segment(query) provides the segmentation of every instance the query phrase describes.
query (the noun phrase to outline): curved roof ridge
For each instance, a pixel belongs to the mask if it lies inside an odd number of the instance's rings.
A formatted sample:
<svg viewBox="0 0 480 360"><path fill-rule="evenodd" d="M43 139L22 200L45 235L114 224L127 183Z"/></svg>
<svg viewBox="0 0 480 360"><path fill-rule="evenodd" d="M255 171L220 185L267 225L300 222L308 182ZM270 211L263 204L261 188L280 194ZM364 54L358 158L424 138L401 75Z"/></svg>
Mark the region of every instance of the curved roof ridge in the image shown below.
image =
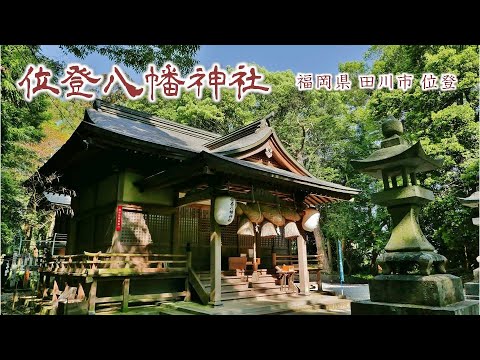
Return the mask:
<svg viewBox="0 0 480 360"><path fill-rule="evenodd" d="M255 133L260 129L265 128L270 126L268 119L274 116L274 112L268 113L268 115L261 119L253 122L226 135L219 138L206 143L204 146L210 150L213 150L234 141Z"/></svg>

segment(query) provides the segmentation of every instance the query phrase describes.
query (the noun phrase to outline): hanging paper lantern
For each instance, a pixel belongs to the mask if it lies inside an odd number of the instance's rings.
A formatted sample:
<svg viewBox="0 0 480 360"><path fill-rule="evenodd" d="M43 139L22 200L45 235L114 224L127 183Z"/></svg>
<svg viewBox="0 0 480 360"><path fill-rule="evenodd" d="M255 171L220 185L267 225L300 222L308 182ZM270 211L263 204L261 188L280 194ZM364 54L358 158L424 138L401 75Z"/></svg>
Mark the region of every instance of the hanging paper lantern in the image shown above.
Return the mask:
<svg viewBox="0 0 480 360"><path fill-rule="evenodd" d="M300 237L300 233L296 224L294 221L288 221L284 228L284 237L287 239L296 239L299 235Z"/></svg>
<svg viewBox="0 0 480 360"><path fill-rule="evenodd" d="M246 216L242 216L239 222L239 227L237 231L238 236L239 235L246 236L255 236L254 228L253 224Z"/></svg>
<svg viewBox="0 0 480 360"><path fill-rule="evenodd" d="M215 199L214 217L216 222L221 225L229 225L234 220L235 216L235 212L236 202L235 198L227 196L222 196Z"/></svg>
<svg viewBox="0 0 480 360"><path fill-rule="evenodd" d="M254 203L243 206L242 208L244 212L244 213L249 219L252 223L259 224L264 220L264 218L261 211L260 206L258 203Z"/></svg>
<svg viewBox="0 0 480 360"><path fill-rule="evenodd" d="M306 231L312 232L318 224L320 218L320 214L317 210L312 208L305 209L305 213L303 217L302 224L303 229Z"/></svg>
<svg viewBox="0 0 480 360"><path fill-rule="evenodd" d="M261 208L264 218L272 223L276 226L280 227L285 225L285 219L278 208L274 206L262 205Z"/></svg>
<svg viewBox="0 0 480 360"><path fill-rule="evenodd" d="M275 227L272 223L268 221L264 221L262 224L261 228L261 232L260 234L262 238L273 238L277 237L277 233L275 229Z"/></svg>

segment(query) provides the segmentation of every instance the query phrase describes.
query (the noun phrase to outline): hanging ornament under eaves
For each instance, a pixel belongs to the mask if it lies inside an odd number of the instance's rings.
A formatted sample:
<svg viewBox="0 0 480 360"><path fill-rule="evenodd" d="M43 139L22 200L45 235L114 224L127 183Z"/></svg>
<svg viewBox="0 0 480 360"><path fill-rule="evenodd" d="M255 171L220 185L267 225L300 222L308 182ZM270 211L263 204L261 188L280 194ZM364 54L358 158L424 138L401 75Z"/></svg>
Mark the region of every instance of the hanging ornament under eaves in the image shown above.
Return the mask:
<svg viewBox="0 0 480 360"><path fill-rule="evenodd" d="M315 227L317 227L320 218L320 214L318 210L311 208L305 209L305 213L302 220L302 226L305 231L312 232L314 231Z"/></svg>
<svg viewBox="0 0 480 360"><path fill-rule="evenodd" d="M257 203L252 203L250 204L245 205L247 206L242 207L245 215L247 216L252 223L259 224L264 220L264 218L260 208L260 205Z"/></svg>
<svg viewBox="0 0 480 360"><path fill-rule="evenodd" d="M277 233L275 227L272 223L268 221L264 221L261 226L261 229L260 234L262 238L273 238L277 237Z"/></svg>
<svg viewBox="0 0 480 360"><path fill-rule="evenodd" d="M289 221L300 221L301 219L301 217L296 210L292 208L282 207L281 208L281 213L284 218Z"/></svg>
<svg viewBox="0 0 480 360"><path fill-rule="evenodd" d="M299 235L300 237L300 233L298 229L297 224L293 221L288 221L284 228L284 235L285 239L296 239Z"/></svg>
<svg viewBox="0 0 480 360"><path fill-rule="evenodd" d="M244 214L240 219L239 223L239 227L237 231L237 234L243 236L255 236L255 233L253 224Z"/></svg>
<svg viewBox="0 0 480 360"><path fill-rule="evenodd" d="M281 227L285 225L285 219L282 215L278 207L265 205L261 206L262 213L265 219L269 221L278 227Z"/></svg>
<svg viewBox="0 0 480 360"><path fill-rule="evenodd" d="M228 196L223 196L215 198L214 217L216 222L220 225L229 225L234 220L235 216L236 201L235 198Z"/></svg>
<svg viewBox="0 0 480 360"><path fill-rule="evenodd" d="M244 210L243 210L245 205L239 202L238 201L236 207L235 212L237 216L240 216L244 214Z"/></svg>

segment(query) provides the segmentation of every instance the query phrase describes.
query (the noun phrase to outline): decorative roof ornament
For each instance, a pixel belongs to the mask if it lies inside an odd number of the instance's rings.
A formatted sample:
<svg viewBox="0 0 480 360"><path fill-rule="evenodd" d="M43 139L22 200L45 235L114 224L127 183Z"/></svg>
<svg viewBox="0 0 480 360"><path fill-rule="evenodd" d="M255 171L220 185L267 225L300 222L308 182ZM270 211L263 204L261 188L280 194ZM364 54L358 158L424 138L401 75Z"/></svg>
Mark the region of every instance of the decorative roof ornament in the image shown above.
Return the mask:
<svg viewBox="0 0 480 360"><path fill-rule="evenodd" d="M265 155L269 158L271 158L273 155L273 151L271 147L269 146L268 145L265 149Z"/></svg>

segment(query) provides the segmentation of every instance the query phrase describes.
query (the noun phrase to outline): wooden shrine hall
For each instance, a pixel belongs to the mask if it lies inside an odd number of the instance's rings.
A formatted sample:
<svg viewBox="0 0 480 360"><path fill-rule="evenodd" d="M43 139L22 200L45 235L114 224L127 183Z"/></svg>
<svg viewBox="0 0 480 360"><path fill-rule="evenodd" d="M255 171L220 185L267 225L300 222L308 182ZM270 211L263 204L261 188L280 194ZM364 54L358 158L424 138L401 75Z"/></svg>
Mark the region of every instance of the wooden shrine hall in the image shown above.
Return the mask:
<svg viewBox="0 0 480 360"><path fill-rule="evenodd" d="M90 314L100 305L119 301L125 311L130 303L163 301L169 299L183 299L214 305L243 296L266 295L277 292L276 265L293 263L300 289L290 287L290 291L309 294L309 265L318 260L316 255L307 255L305 235L301 220L295 219L299 234L294 238L286 239L284 226L276 226L276 234L263 238L259 229L263 223L253 224L256 230L249 236L239 233L240 222L250 221L238 209L252 207L278 209L288 208L301 215L320 204L351 199L359 190L315 178L287 152L269 122L270 115L224 136L166 120L142 112L96 100L92 109L87 109L83 120L69 139L39 170L43 176L55 172L61 175L61 185L75 191L77 195L72 200L73 217L57 216L55 227L59 232L68 233L66 256L56 256L42 271L44 282L43 296L60 294L62 288L77 289L69 300L84 304ZM228 225L219 225L215 219L215 199L220 197L233 198L237 205ZM291 250L294 241L297 254L292 255Z"/></svg>

